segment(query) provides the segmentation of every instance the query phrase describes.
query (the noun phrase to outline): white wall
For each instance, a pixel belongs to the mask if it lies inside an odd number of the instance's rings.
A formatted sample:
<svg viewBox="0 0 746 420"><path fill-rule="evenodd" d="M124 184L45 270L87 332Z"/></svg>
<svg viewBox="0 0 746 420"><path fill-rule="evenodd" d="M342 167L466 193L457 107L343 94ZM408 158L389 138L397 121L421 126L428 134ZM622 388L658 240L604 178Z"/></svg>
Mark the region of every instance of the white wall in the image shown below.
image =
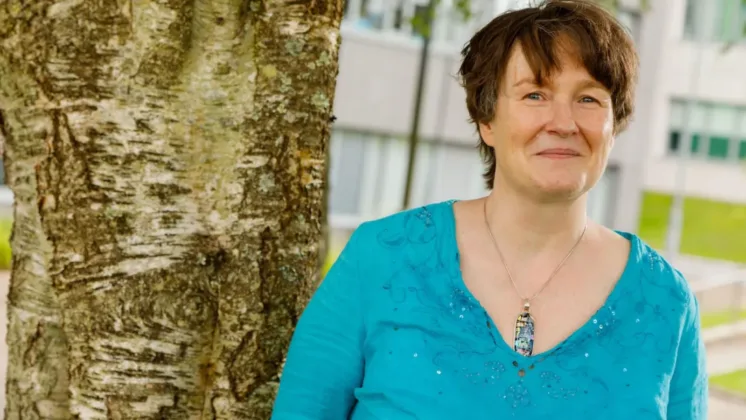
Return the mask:
<svg viewBox="0 0 746 420"><path fill-rule="evenodd" d="M340 69L337 81L334 112L338 119L336 125L342 127L352 127L363 130L408 133L411 124L421 43L414 39L405 39L357 31L347 28L343 33L340 55ZM420 128L423 137L435 137L436 133L446 138L467 143L475 141L474 130L468 122L468 114L465 107L465 95L454 77L458 68L457 52L454 47L434 46L426 72ZM442 106L444 102L447 106L444 113Z"/></svg>

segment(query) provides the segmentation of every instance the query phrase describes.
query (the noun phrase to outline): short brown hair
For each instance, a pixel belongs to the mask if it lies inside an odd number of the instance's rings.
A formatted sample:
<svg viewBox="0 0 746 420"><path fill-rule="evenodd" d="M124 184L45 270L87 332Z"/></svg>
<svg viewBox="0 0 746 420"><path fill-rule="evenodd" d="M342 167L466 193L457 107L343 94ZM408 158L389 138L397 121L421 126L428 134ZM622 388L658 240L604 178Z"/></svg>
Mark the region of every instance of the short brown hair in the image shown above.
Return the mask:
<svg viewBox="0 0 746 420"><path fill-rule="evenodd" d="M614 117L614 129L616 134L625 129L633 112L635 87L637 80L638 60L633 41L622 25L607 10L588 0L544 0L539 6L510 11L498 16L475 34L461 52L463 60L459 70L460 81L466 92L466 102L471 122L475 124L479 134L479 123L487 123L494 117L498 92L510 57L516 43L520 44L524 54L539 83L559 69L558 55L562 50L557 39L566 39L590 75L606 87L611 93ZM488 188L493 188L496 165L494 150L486 144L480 135L480 152L487 166L484 175Z"/></svg>

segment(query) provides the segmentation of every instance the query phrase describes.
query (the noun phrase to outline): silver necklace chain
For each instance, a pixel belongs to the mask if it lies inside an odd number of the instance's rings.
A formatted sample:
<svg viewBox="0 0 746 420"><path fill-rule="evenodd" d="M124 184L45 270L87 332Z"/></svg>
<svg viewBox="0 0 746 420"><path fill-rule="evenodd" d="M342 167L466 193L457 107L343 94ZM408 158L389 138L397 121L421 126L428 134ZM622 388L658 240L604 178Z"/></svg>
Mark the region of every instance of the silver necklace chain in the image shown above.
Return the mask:
<svg viewBox="0 0 746 420"><path fill-rule="evenodd" d="M500 258L502 264L517 294L525 303L527 305L542 292L552 279L573 253L581 241L587 229L587 220L586 222L580 236L579 237L573 246L565 257L549 276L540 289L529 298L524 298L520 291L507 265L504 257L492 232L487 215L487 199L485 199L485 203L483 207L484 218L488 229L489 234Z"/></svg>

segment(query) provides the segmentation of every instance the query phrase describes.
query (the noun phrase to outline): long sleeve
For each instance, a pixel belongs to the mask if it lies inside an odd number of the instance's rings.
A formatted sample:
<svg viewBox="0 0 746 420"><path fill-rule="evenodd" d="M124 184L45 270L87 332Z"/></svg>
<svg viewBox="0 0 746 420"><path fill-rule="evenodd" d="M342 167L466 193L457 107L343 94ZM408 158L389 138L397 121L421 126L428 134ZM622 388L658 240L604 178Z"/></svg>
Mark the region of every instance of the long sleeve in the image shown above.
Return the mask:
<svg viewBox="0 0 746 420"><path fill-rule="evenodd" d="M364 334L362 291L358 267L358 261L362 250L360 233L362 227L357 229L313 296L300 318L291 342L272 416L272 420L346 420L355 402L354 389L361 385L363 373L362 345Z"/></svg>
<svg viewBox="0 0 746 420"><path fill-rule="evenodd" d="M708 402L708 377L706 369L706 356L705 347L700 332L700 321L698 304L695 297L691 296L689 306L684 319L680 342L678 348L675 367L671 383L668 407L668 419L675 420L703 420L707 418Z"/></svg>

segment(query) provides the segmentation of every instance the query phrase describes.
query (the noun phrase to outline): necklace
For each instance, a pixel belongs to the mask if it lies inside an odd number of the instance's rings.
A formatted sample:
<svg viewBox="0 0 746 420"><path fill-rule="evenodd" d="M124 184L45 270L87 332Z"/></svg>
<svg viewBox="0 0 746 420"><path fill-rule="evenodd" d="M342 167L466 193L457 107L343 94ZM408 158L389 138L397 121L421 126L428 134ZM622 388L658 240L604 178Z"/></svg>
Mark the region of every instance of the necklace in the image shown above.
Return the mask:
<svg viewBox="0 0 746 420"><path fill-rule="evenodd" d="M538 291L528 298L524 297L520 292L507 265L502 253L492 232L487 215L487 201L485 198L485 203L483 207L484 218L488 229L489 234L500 258L502 264L513 286L516 293L523 300L524 304L523 310L517 317L515 327L513 349L518 353L524 356L530 356L533 354L535 325L535 321L530 312L530 302L542 292L556 274L573 253L584 236L587 228L587 221L579 237L566 256L554 270Z"/></svg>

